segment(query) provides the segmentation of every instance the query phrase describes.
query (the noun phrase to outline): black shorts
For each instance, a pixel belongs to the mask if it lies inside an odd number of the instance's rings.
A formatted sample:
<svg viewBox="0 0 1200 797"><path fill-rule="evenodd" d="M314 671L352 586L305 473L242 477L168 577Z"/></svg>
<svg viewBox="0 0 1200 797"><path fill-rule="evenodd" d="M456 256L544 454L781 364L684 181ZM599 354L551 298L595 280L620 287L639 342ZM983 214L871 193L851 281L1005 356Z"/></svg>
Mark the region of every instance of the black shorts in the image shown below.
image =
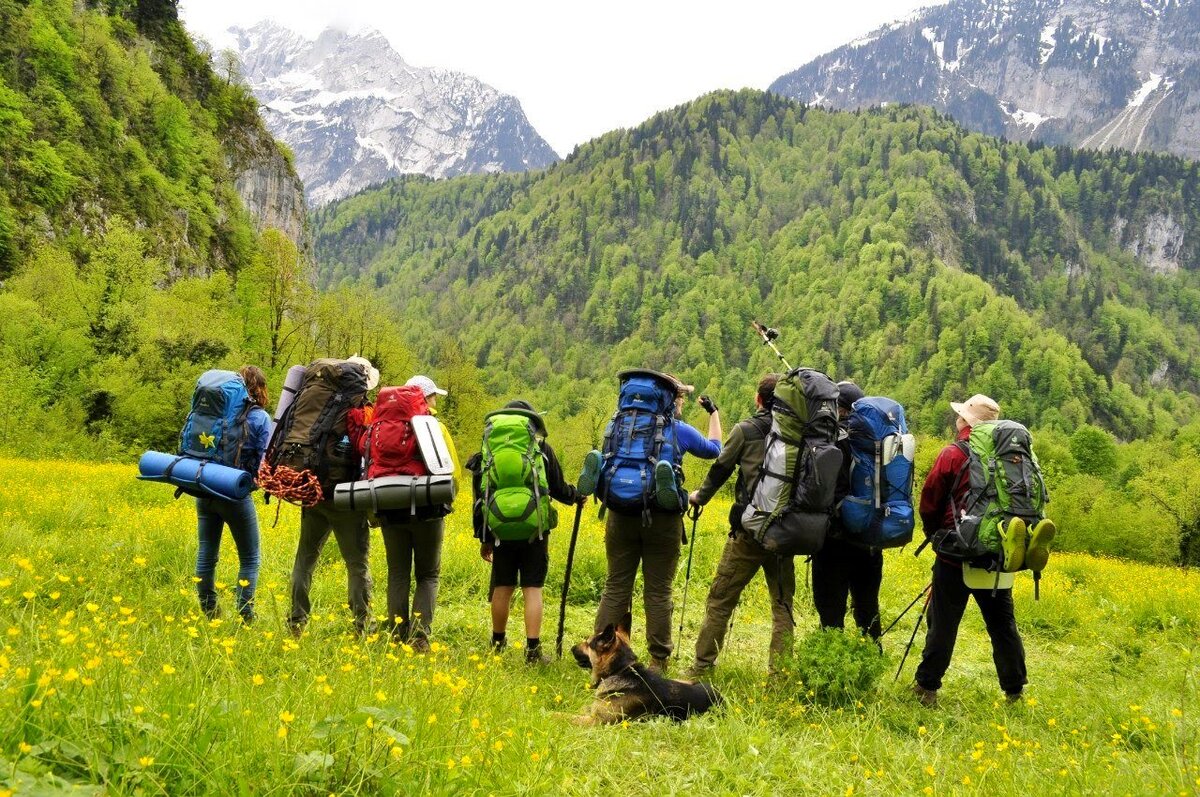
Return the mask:
<svg viewBox="0 0 1200 797"><path fill-rule="evenodd" d="M491 587L543 587L548 571L548 535L531 541L505 541L494 547L491 576Z"/></svg>

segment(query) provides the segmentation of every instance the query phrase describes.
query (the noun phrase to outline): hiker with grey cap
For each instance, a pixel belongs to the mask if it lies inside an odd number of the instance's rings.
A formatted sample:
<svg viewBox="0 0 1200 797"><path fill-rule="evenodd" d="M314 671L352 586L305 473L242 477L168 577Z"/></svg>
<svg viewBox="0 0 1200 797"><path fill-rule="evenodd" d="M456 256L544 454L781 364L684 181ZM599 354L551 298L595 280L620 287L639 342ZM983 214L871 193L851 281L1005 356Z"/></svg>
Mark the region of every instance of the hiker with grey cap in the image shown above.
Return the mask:
<svg viewBox="0 0 1200 797"><path fill-rule="evenodd" d="M1000 686L1010 703L1019 700L1027 681L1025 653L1016 622L1011 588L1013 581L1011 573L999 574L989 585L968 586L965 569L973 563L956 561L936 552L936 558L932 568L932 581L928 608L928 626L924 649L916 673L913 691L919 701L928 706L936 705L938 691L951 660L960 623L969 599L973 597L985 621ZM975 425L1000 419L1000 406L984 394L976 394L964 402L950 402L955 415L956 441L942 449L925 480L921 494L919 512L926 537L935 540L958 525L959 508L966 506L970 479L965 477L970 455L967 442Z"/></svg>
<svg viewBox="0 0 1200 797"><path fill-rule="evenodd" d="M834 514L823 548L812 557L812 597L822 628L844 628L848 597L854 620L861 633L875 640L880 639L879 596L882 581L883 549L861 546L847 537L839 516ZM839 424L837 444L844 454L834 494L834 503L837 507L850 491L850 470L853 459L846 423L854 403L865 396L864 391L852 381L843 381L836 384L839 390L838 407Z"/></svg>

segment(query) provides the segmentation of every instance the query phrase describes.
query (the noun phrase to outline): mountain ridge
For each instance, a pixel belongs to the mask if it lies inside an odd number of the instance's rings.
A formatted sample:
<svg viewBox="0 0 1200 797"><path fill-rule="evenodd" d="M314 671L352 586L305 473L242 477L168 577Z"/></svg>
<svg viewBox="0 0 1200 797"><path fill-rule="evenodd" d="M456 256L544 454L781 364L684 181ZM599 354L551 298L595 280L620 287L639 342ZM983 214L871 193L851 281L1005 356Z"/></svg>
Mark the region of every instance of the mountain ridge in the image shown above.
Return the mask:
<svg viewBox="0 0 1200 797"><path fill-rule="evenodd" d="M948 4L926 9L821 56L772 82L770 90L802 101L847 110L892 102L923 103L944 111L971 129L1016 140L1036 140L1095 148L1166 151L1196 159L1200 153L1200 31L1200 4L1192 0L1016 0L956 0Z"/></svg>
<svg viewBox="0 0 1200 797"><path fill-rule="evenodd" d="M419 173L438 178L468 173L538 169L557 161L557 155L529 123L518 100L464 73L445 69L410 66L378 30L352 34L330 28L311 40L275 22L262 22L251 28L230 28L245 77L260 102L264 120L273 133L291 146L311 204L320 205L400 174Z"/></svg>

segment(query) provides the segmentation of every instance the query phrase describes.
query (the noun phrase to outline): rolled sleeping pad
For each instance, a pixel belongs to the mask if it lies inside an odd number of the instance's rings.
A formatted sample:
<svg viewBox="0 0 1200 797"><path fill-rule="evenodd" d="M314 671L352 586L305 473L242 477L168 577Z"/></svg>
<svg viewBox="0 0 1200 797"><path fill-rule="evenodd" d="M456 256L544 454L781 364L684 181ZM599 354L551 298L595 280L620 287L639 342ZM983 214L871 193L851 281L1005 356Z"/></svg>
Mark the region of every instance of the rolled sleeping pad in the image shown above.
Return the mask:
<svg viewBox="0 0 1200 797"><path fill-rule="evenodd" d="M171 484L189 494L201 497L214 497L230 500L239 500L248 496L254 487L254 478L245 471L205 460L153 451L146 451L140 459L138 479Z"/></svg>
<svg viewBox="0 0 1200 797"><path fill-rule="evenodd" d="M289 368L285 377L276 409L272 419L277 422L294 399L301 386L307 367L300 365L294 365Z"/></svg>
<svg viewBox="0 0 1200 797"><path fill-rule="evenodd" d="M408 510L416 507L433 506L452 503L457 490L453 475L412 476L397 475L337 484L334 489L334 508L339 510L376 511Z"/></svg>

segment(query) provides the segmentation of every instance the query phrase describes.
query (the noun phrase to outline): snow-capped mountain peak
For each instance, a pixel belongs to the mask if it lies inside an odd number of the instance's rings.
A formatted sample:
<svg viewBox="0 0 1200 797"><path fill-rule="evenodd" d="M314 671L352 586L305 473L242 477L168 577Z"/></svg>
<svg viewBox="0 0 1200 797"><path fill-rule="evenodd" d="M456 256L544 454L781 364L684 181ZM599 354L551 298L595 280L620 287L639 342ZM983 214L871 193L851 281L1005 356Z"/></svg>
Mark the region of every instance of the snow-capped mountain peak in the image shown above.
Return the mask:
<svg viewBox="0 0 1200 797"><path fill-rule="evenodd" d="M269 129L291 147L310 202L316 206L348 195L366 186L400 174L422 173L436 178L474 172L519 171L553 164L558 156L530 125L518 101L473 77L449 70L410 66L379 31L349 32L330 27L311 40L277 23L266 21L247 29L229 29L246 78L258 100Z"/></svg>

